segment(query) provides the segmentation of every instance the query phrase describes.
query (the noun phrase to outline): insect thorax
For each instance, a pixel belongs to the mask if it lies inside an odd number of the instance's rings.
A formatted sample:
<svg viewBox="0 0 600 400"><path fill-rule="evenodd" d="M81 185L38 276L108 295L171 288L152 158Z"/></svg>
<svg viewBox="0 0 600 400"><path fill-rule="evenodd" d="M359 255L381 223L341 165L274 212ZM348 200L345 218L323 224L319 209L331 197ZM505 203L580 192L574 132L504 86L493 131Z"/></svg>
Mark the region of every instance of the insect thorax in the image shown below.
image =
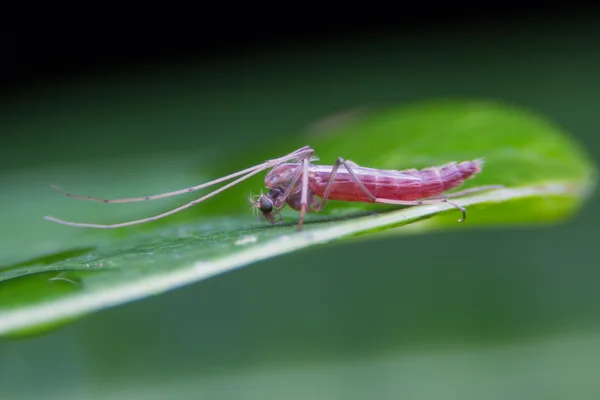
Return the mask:
<svg viewBox="0 0 600 400"><path fill-rule="evenodd" d="M265 179L265 186L268 188L283 188L284 190L288 188L298 171L300 164L286 163L275 166L266 176Z"/></svg>

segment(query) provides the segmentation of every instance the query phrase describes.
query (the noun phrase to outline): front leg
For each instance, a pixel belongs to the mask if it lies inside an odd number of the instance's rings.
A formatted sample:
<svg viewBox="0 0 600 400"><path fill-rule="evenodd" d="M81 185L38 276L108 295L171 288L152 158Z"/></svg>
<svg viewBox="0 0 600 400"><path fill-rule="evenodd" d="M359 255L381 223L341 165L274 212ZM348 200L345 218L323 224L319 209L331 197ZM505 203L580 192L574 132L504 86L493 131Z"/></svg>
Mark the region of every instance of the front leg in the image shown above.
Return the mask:
<svg viewBox="0 0 600 400"><path fill-rule="evenodd" d="M302 228L303 222L308 205L308 189L309 191L308 182L308 170L309 160L305 158L302 162L302 176L301 199L300 216L299 218L297 230L301 230Z"/></svg>

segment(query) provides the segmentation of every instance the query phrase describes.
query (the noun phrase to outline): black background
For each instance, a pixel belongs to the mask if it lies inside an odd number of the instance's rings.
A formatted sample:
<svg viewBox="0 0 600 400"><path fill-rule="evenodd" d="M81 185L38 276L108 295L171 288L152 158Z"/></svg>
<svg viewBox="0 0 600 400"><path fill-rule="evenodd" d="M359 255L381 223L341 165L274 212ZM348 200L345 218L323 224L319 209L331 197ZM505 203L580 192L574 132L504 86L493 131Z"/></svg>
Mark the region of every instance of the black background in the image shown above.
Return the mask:
<svg viewBox="0 0 600 400"><path fill-rule="evenodd" d="M446 31L464 31L476 35L478 31L493 32L500 35L507 29L542 21L552 24L597 12L598 8L592 4L579 3L534 5L521 3L517 5L487 3L440 5L433 3L419 5L404 3L353 6L349 4L332 7L282 3L277 6L260 8L241 7L236 4L181 6L171 4L134 6L130 5L110 6L102 4L78 6L66 5L42 5L13 2L5 15L3 42L3 61L0 65L0 82L5 89L18 90L32 84L59 79L72 75L151 62L178 62L187 58L202 59L220 58L267 47L304 44L343 37L395 34L406 35L406 39Z"/></svg>

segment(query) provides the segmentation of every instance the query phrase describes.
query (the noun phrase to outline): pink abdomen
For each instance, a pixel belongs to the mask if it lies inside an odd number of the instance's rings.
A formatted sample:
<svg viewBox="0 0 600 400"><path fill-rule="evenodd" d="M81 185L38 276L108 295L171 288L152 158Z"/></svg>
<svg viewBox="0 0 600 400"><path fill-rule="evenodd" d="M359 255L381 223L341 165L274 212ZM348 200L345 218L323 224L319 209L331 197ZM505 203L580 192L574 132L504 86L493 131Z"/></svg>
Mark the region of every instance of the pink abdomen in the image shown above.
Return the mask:
<svg viewBox="0 0 600 400"><path fill-rule="evenodd" d="M481 160L460 162L453 162L437 167L426 168L421 170L413 169L401 171L387 170L381 170L356 166L351 167L355 174L371 194L378 198L392 200L415 200L439 195L446 191L458 186L465 180L473 176L481 170ZM369 198L346 170L341 166L336 175L335 181L329 194L329 199L356 202L370 202ZM310 176L310 186L315 195L322 197L326 188L331 171L331 167L317 166L311 166Z"/></svg>

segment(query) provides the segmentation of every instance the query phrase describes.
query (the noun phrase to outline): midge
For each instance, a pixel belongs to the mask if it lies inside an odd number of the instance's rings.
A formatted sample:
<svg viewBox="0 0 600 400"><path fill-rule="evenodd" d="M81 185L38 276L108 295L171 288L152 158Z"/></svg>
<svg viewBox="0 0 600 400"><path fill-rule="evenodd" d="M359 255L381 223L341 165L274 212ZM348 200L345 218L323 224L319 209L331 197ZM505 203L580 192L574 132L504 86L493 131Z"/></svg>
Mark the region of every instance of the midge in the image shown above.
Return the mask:
<svg viewBox="0 0 600 400"><path fill-rule="evenodd" d="M286 204L300 213L298 224L299 231L302 227L306 212L321 211L329 200L339 200L353 202L367 202L413 206L426 204L447 203L455 207L462 213L461 222L467 217L465 208L449 200L449 198L479 191L500 188L501 185L481 186L443 196L443 193L462 184L467 179L480 172L482 167L482 160L453 162L437 167L431 167L420 170L412 169L398 171L362 167L350 161L339 158L333 166L310 164L316 160L314 150L307 145L289 154L203 184L171 192L143 197L108 200L72 194L52 185L52 188L70 197L106 203L118 203L148 201L195 191L237 178L231 182L187 204L161 214L144 219L109 225L69 222L46 215L45 219L62 224L71 226L108 229L128 226L153 221L173 214L200 203L265 170L271 169L265 177L265 185L270 191L266 194L261 194L256 200L250 199L253 207L261 212L263 217L273 225L282 220L279 212Z"/></svg>

